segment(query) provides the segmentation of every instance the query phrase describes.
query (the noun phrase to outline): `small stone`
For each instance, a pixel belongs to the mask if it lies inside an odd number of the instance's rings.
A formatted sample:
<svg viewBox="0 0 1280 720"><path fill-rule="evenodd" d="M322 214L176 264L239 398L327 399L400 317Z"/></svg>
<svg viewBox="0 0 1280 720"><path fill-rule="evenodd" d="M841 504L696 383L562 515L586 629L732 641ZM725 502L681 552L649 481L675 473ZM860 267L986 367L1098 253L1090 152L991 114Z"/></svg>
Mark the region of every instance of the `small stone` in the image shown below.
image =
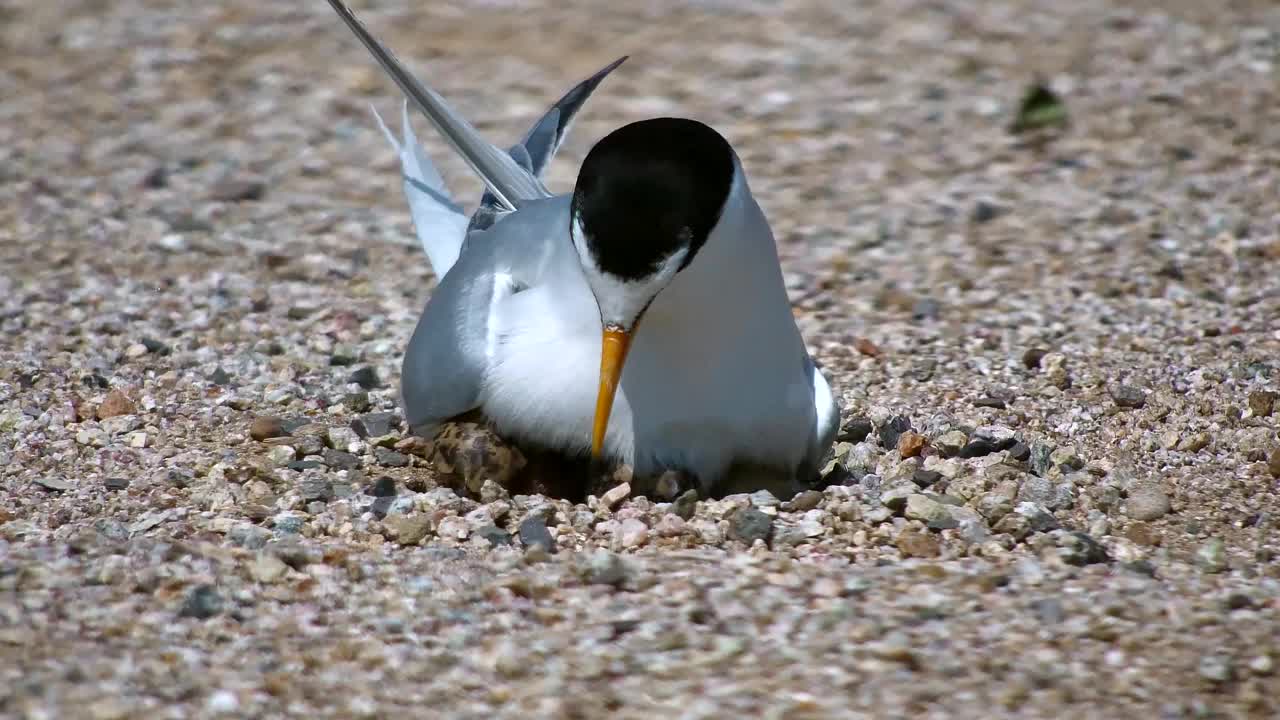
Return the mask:
<svg viewBox="0 0 1280 720"><path fill-rule="evenodd" d="M271 447L267 454L268 459L274 467L286 467L296 460L296 452L293 447L286 445L279 445Z"/></svg>
<svg viewBox="0 0 1280 720"><path fill-rule="evenodd" d="M208 584L199 584L189 590L179 611L179 617L201 619L207 619L223 613L225 601L216 588Z"/></svg>
<svg viewBox="0 0 1280 720"><path fill-rule="evenodd" d="M371 406L369 396L366 391L359 391L351 393L347 393L343 398L342 404L349 412L358 413L367 412Z"/></svg>
<svg viewBox="0 0 1280 720"><path fill-rule="evenodd" d="M1248 405L1254 417L1269 417L1273 413L1280 402L1280 393L1272 391L1264 391L1260 390L1250 392L1248 396Z"/></svg>
<svg viewBox="0 0 1280 720"><path fill-rule="evenodd" d="M1278 447L1272 451L1267 465L1268 470L1273 477L1280 478L1280 447Z"/></svg>
<svg viewBox="0 0 1280 720"><path fill-rule="evenodd" d="M879 431L879 438L882 446L887 449L896 449L901 435L905 432L911 430L911 423L908 417L901 416L894 416L881 427Z"/></svg>
<svg viewBox="0 0 1280 720"><path fill-rule="evenodd" d="M1029 348L1023 354L1021 359L1024 366L1028 369L1038 369L1044 357L1049 354L1048 350L1041 348Z"/></svg>
<svg viewBox="0 0 1280 720"><path fill-rule="evenodd" d="M852 418L845 424L837 438L838 442L846 442L854 444L863 442L870 434L873 430L873 426L871 420L865 417L858 416Z"/></svg>
<svg viewBox="0 0 1280 720"><path fill-rule="evenodd" d="M518 529L518 534L523 545L528 549L539 546L544 552L552 553L556 552L556 544L547 527L546 522L541 516L531 515L521 522Z"/></svg>
<svg viewBox="0 0 1280 720"><path fill-rule="evenodd" d="M671 513L686 521L692 518L696 512L698 498L698 494L696 490L691 489L681 494L672 504Z"/></svg>
<svg viewBox="0 0 1280 720"><path fill-rule="evenodd" d="M305 517L291 512L282 512L275 515L272 519L273 525L277 532L284 535L294 535L300 533L305 524Z"/></svg>
<svg viewBox="0 0 1280 720"><path fill-rule="evenodd" d="M74 485L61 478L44 476L34 479L34 483L45 489L56 492L65 492L73 489Z"/></svg>
<svg viewBox="0 0 1280 720"><path fill-rule="evenodd" d="M1211 538L1203 543L1195 552L1196 563L1206 572L1211 574L1222 573L1229 568L1224 540L1217 538Z"/></svg>
<svg viewBox="0 0 1280 720"><path fill-rule="evenodd" d="M362 465L361 459L357 456L348 452L328 448L324 448L321 452L324 464L329 467L336 470L352 470L359 469Z"/></svg>
<svg viewBox="0 0 1280 720"><path fill-rule="evenodd" d="M506 530L491 524L479 528L475 531L475 535L487 541L492 547L507 546L511 545L512 537Z"/></svg>
<svg viewBox="0 0 1280 720"><path fill-rule="evenodd" d="M974 400L973 403L976 407L998 409L1005 409L1007 406L1007 401L1003 398L991 396L983 396Z"/></svg>
<svg viewBox="0 0 1280 720"><path fill-rule="evenodd" d="M888 489L881 493L880 497L880 501L882 505L895 512L902 512L905 508L909 497L917 493L915 486L901 486Z"/></svg>
<svg viewBox="0 0 1280 720"><path fill-rule="evenodd" d="M1028 445L1020 441L1015 441L1008 449L1008 453L1010 458L1019 462L1027 462L1031 456L1031 450Z"/></svg>
<svg viewBox="0 0 1280 720"><path fill-rule="evenodd" d="M738 540L750 545L756 540L767 541L773 527L773 517L753 507L746 507L735 512L730 519L729 537Z"/></svg>
<svg viewBox="0 0 1280 720"><path fill-rule="evenodd" d="M1215 684L1224 683L1232 679L1234 675L1232 660L1226 655L1213 654L1202 657L1198 665L1198 671L1201 677Z"/></svg>
<svg viewBox="0 0 1280 720"><path fill-rule="evenodd" d="M393 540L403 546L410 546L420 544L431 532L431 523L427 515L419 513L388 515L383 524L390 533Z"/></svg>
<svg viewBox="0 0 1280 720"><path fill-rule="evenodd" d="M288 567L285 562L275 555L268 553L258 553L250 563L248 569L253 580L260 583L269 584L277 582L286 574Z"/></svg>
<svg viewBox="0 0 1280 720"><path fill-rule="evenodd" d="M682 485L687 485L686 474L682 472L673 470L667 470L662 473L654 483L654 494L657 498L664 499L673 499L679 495Z"/></svg>
<svg viewBox="0 0 1280 720"><path fill-rule="evenodd" d="M442 538L457 540L464 540L470 535L470 529L465 519L457 516L449 516L440 520L435 533Z"/></svg>
<svg viewBox="0 0 1280 720"><path fill-rule="evenodd" d="M114 417L134 414L137 412L135 404L122 392L118 390L113 390L106 395L97 409L96 415L99 420L103 420Z"/></svg>
<svg viewBox="0 0 1280 720"><path fill-rule="evenodd" d="M226 386L231 384L233 378L220 366L215 368L208 378L210 383L219 386Z"/></svg>
<svg viewBox="0 0 1280 720"><path fill-rule="evenodd" d="M976 224L983 224L991 221L998 217L1001 213L1002 209L990 201L985 199L979 199L974 206L971 215L972 222Z"/></svg>
<svg viewBox="0 0 1280 720"><path fill-rule="evenodd" d="M1065 618L1065 611L1062 603L1060 599L1055 597L1049 597L1036 600L1031 603L1031 608L1040 623L1044 625L1052 626L1060 624Z"/></svg>
<svg viewBox="0 0 1280 720"><path fill-rule="evenodd" d="M1109 392L1116 406L1127 409L1135 409L1142 408L1146 402L1146 393L1139 388L1130 385L1122 384L1118 384L1110 387Z"/></svg>
<svg viewBox="0 0 1280 720"><path fill-rule="evenodd" d="M394 479L388 476L381 476L376 479L364 490L365 494L374 497L393 497L397 494L396 485Z"/></svg>
<svg viewBox="0 0 1280 720"><path fill-rule="evenodd" d="M376 462L380 465L390 467L404 467L410 464L410 457L394 450L383 447L374 447L374 454Z"/></svg>
<svg viewBox="0 0 1280 720"><path fill-rule="evenodd" d="M362 388L366 390L372 390L381 387L381 382L375 370L372 366L361 366L348 375L348 382L357 384Z"/></svg>
<svg viewBox="0 0 1280 720"><path fill-rule="evenodd" d="M326 478L322 477L305 477L299 485L299 492L302 499L307 502L327 502L333 499L334 493L332 482Z"/></svg>
<svg viewBox="0 0 1280 720"><path fill-rule="evenodd" d="M1134 520L1143 521L1152 521L1162 517L1171 511L1171 502L1163 487L1156 483L1145 483L1131 489L1125 507L1128 517Z"/></svg>
<svg viewBox="0 0 1280 720"><path fill-rule="evenodd" d="M941 545L937 537L930 533L905 530L897 537L896 546L904 557L934 558L941 555Z"/></svg>
<svg viewBox="0 0 1280 720"><path fill-rule="evenodd" d="M1274 671L1275 667L1275 663L1271 655L1264 652L1263 654L1259 654L1250 661L1249 666L1250 670L1255 674L1261 676L1270 676Z"/></svg>
<svg viewBox="0 0 1280 720"><path fill-rule="evenodd" d="M912 482L922 489L930 487L939 482L943 477L941 473L933 470L916 469L912 475Z"/></svg>
<svg viewBox="0 0 1280 720"><path fill-rule="evenodd" d="M611 488L600 497L600 505L611 510L612 510L630 495L631 491L631 487L629 483L622 483Z"/></svg>
<svg viewBox="0 0 1280 720"><path fill-rule="evenodd" d="M776 508L781 504L779 499L773 493L766 489L751 492L748 497L751 505L755 507L766 508Z"/></svg>
<svg viewBox="0 0 1280 720"><path fill-rule="evenodd" d="M378 438L388 435L399 428L399 419L395 412L379 412L362 415L352 420L350 426L360 438Z"/></svg>
<svg viewBox="0 0 1280 720"><path fill-rule="evenodd" d="M238 698L235 693L229 690L223 689L214 692L210 695L205 704L207 711L215 716L220 715L228 715L236 713L240 708L240 703Z"/></svg>
<svg viewBox="0 0 1280 720"><path fill-rule="evenodd" d="M396 498L392 497L378 497L368 506L368 511L380 520L386 518L393 510Z"/></svg>
<svg viewBox="0 0 1280 720"><path fill-rule="evenodd" d="M967 459L982 457L992 454L998 450L997 444L988 438L976 437L965 444L958 454L960 458Z"/></svg>
<svg viewBox="0 0 1280 720"><path fill-rule="evenodd" d="M926 439L918 433L911 431L906 431L899 436L897 446L898 451L902 458L910 458L919 456L926 445Z"/></svg>
<svg viewBox="0 0 1280 720"><path fill-rule="evenodd" d="M818 507L822 502L824 497L821 492L814 490L807 490L798 494L787 503L782 504L783 509L792 512L804 512Z"/></svg>
<svg viewBox="0 0 1280 720"><path fill-rule="evenodd" d="M934 446L946 456L951 457L958 455L962 449L968 442L968 437L964 432L957 430L953 430L945 433L939 437L934 441Z"/></svg>
<svg viewBox="0 0 1280 720"><path fill-rule="evenodd" d="M480 490L480 496L481 502L488 504L504 501L509 499L509 493L507 489L500 484L490 479L485 479Z"/></svg>
<svg viewBox="0 0 1280 720"><path fill-rule="evenodd" d="M922 494L913 494L907 497L904 512L905 518L919 520L927 524L932 525L936 523L942 525L950 524L955 525L953 517L945 506Z"/></svg>
<svg viewBox="0 0 1280 720"><path fill-rule="evenodd" d="M659 516L655 525L654 529L658 536L663 537L675 537L681 535L686 531L687 525L686 521L677 515L671 513L667 513Z"/></svg>
<svg viewBox="0 0 1280 720"><path fill-rule="evenodd" d="M116 477L109 477L104 480L104 488L110 491L121 491L126 489L130 486L130 481L128 478Z"/></svg>
<svg viewBox="0 0 1280 720"><path fill-rule="evenodd" d="M1198 432L1184 438L1178 443L1177 451L1194 453L1204 449L1210 445L1212 440L1211 436L1205 432Z"/></svg>
<svg viewBox="0 0 1280 720"><path fill-rule="evenodd" d="M1028 521L1028 530L1033 533L1049 531L1058 528L1058 522L1052 513L1039 504L1030 502L1021 502L1015 508L1016 513Z"/></svg>
<svg viewBox="0 0 1280 720"><path fill-rule="evenodd" d="M1128 524L1124 532L1125 537L1137 545L1150 547L1160 545L1163 539L1161 533L1148 523L1140 521L1136 521Z"/></svg>
<svg viewBox="0 0 1280 720"><path fill-rule="evenodd" d="M263 441L272 438L276 438L288 436L288 433L285 427L284 422L281 418L273 416L259 416L254 419L250 426L249 433L251 438L257 441Z"/></svg>
<svg viewBox="0 0 1280 720"><path fill-rule="evenodd" d="M216 183L210 190L209 199L220 202L233 202L256 201L262 199L266 190L266 184L261 180L231 177Z"/></svg>
<svg viewBox="0 0 1280 720"><path fill-rule="evenodd" d="M629 518L621 522L619 535L622 546L626 548L633 548L641 546L647 542L649 530L645 523L637 519Z"/></svg>
<svg viewBox="0 0 1280 720"><path fill-rule="evenodd" d="M606 585L617 587L624 585L630 574L628 566L622 558L616 554L603 549L599 549L591 555L583 577L588 583Z"/></svg>
<svg viewBox="0 0 1280 720"><path fill-rule="evenodd" d="M989 492L981 495L975 508L979 514L990 522L995 523L1013 511L1013 501L1003 494L996 492Z"/></svg>
<svg viewBox="0 0 1280 720"><path fill-rule="evenodd" d="M1080 532L1071 532L1062 534L1056 542L1060 550L1060 557L1068 564L1078 566L1110 562L1111 557L1104 547L1088 534Z"/></svg>

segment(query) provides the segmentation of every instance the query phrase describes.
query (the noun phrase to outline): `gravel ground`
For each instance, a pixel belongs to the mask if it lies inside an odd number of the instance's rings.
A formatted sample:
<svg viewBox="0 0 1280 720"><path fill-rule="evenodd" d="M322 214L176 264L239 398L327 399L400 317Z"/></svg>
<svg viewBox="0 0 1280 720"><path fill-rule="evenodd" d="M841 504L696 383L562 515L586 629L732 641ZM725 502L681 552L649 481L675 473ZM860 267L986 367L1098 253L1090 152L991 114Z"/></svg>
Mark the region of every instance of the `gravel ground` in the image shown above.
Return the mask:
<svg viewBox="0 0 1280 720"><path fill-rule="evenodd" d="M1266 718L1280 716L1280 402L1280 8L1269 2L954 1L610 3L356 2L373 29L495 139L508 141L569 85L625 51L633 58L599 90L553 171L553 186L567 189L590 142L621 122L669 112L697 116L732 139L773 222L801 327L844 398L846 429L823 489L781 501L766 494L668 503L616 491L583 504L509 493L482 472L458 484L429 446L404 437L394 404L400 353L434 281L412 235L394 160L367 111L397 112L399 97L324 3L0 1L0 670L0 715L17 718L504 717ZM1064 99L1069 124L1028 133L1010 132L1023 94L1038 80ZM479 189L454 161L443 163L456 188Z"/></svg>

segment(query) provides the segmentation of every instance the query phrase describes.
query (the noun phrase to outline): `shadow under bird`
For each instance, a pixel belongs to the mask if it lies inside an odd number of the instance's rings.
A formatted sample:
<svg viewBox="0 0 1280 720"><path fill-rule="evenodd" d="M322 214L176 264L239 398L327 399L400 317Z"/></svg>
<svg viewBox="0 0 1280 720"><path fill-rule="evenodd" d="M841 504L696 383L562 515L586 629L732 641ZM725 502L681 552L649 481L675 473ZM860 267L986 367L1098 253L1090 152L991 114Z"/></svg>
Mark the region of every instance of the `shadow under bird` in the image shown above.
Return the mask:
<svg viewBox="0 0 1280 720"><path fill-rule="evenodd" d="M608 134L589 150L571 194L551 194L540 180L578 112L597 85L626 58L619 59L565 94L506 152L491 145L437 93L410 74L340 0L328 2L414 104L480 177L488 189L471 217L455 202L411 131L406 102L400 140L378 119L402 163L404 189L419 238L439 281L415 328L402 365L401 392L406 419L415 432L430 437L442 423L479 411L499 435L525 447L631 465L640 477L675 469L693 476L704 497L734 483L732 476L770 477L797 489L813 481L839 427L839 407L827 382L808 354L791 310L770 226L750 191L741 162L729 143L714 129L692 119L654 118L628 124Z"/></svg>

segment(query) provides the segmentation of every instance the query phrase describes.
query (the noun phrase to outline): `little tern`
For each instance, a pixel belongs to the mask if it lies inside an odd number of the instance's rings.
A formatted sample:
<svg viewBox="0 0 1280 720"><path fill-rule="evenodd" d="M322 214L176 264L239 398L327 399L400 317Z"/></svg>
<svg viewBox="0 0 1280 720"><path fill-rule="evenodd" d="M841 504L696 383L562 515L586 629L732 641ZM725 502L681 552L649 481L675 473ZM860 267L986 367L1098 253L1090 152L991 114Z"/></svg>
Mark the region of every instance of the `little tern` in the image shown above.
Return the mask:
<svg viewBox="0 0 1280 720"><path fill-rule="evenodd" d="M410 339L402 365L401 400L410 428L429 438L441 424L479 412L498 434L519 446L628 465L641 477L676 469L693 477L704 496L717 492L732 474L776 476L795 489L812 483L839 427L839 406L828 383L809 355L792 314L771 228L748 186L741 160L720 133L696 120L666 117L635 121L608 134L588 151L571 194L553 195L540 180L584 102L624 56L568 92L507 152L500 151L374 38L341 0L328 2L407 96L400 140L378 121L401 160L404 190L418 236L439 280ZM408 122L408 101L415 105L480 177L487 189L472 217L464 213L419 145Z"/></svg>

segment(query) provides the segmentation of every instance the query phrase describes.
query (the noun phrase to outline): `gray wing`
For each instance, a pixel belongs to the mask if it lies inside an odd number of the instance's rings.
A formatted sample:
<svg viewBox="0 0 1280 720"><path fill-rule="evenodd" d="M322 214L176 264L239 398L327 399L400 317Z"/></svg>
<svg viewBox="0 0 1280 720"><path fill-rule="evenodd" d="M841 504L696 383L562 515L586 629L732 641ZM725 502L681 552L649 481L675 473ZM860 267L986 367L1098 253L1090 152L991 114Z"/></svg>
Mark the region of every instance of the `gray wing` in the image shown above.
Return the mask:
<svg viewBox="0 0 1280 720"><path fill-rule="evenodd" d="M496 306L508 297L542 281L546 270L557 256L557 239L568 238L568 196L526 202L519 211L503 215L491 228L470 233L457 262L431 295L410 339L401 369L401 402L409 426L416 434L431 436L438 425L478 408L485 376L492 354L490 324Z"/></svg>
<svg viewBox="0 0 1280 720"><path fill-rule="evenodd" d="M596 88L611 72L627 60L629 56L623 56L581 82L568 91L533 124L520 143L510 149L509 153L516 162L535 177L540 178L566 138L579 111ZM468 226L468 230L484 229L490 226L498 215L504 211L499 199L490 191L486 189Z"/></svg>

